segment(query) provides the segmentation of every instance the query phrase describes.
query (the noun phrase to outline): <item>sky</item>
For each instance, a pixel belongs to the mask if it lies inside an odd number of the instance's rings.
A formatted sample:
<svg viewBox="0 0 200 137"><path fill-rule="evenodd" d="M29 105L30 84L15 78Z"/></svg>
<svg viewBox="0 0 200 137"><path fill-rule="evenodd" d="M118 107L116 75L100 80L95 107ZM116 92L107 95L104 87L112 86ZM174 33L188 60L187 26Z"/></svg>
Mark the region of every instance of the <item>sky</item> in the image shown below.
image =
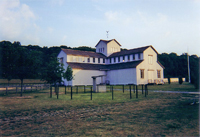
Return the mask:
<svg viewBox="0 0 200 137"><path fill-rule="evenodd" d="M0 41L6 40L11 42L18 41L23 45L30 45L49 46L47 47L64 45L72 47L85 46L93 47L94 48L99 41L101 39L116 39L122 46L121 48L131 49L144 46L151 45L160 53L169 53L174 52L180 55L187 52L191 55L195 54L200 56L200 0L0 0ZM108 32L108 38L107 38L107 30Z"/></svg>

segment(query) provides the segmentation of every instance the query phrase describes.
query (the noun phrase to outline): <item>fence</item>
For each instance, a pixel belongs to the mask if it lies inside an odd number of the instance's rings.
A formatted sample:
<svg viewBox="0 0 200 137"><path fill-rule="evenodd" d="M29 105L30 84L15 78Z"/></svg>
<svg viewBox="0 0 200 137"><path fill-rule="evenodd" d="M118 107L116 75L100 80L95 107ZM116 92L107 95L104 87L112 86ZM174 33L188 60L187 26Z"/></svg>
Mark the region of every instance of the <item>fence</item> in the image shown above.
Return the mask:
<svg viewBox="0 0 200 137"><path fill-rule="evenodd" d="M130 99L132 99L132 91L135 95L137 99L138 97L138 92L139 88L137 87L141 86L141 92L143 96L143 93L146 98L148 94L148 89L147 85L138 85L130 84L128 85L117 85L118 87L120 86L121 88L122 89L116 88L118 89L114 89L114 86L116 87L116 85L114 85L107 86L107 91L111 92L112 94L111 93L112 97L112 101L114 98L114 90L121 90L123 94L125 91L125 90L130 92ZM69 86L65 87L67 86L61 86L65 88L65 95L67 92L66 88L67 89L68 87L68 92L70 93L71 97L72 100L73 98L73 94L84 93L90 93L90 98L92 101L92 97L93 93L96 93L91 89L93 89L92 86ZM52 87L54 87L54 90L56 94L58 100L59 96L59 88L61 87L57 86L51 86L50 89L50 98L52 98L52 91L53 91ZM127 87L128 86L128 89Z"/></svg>

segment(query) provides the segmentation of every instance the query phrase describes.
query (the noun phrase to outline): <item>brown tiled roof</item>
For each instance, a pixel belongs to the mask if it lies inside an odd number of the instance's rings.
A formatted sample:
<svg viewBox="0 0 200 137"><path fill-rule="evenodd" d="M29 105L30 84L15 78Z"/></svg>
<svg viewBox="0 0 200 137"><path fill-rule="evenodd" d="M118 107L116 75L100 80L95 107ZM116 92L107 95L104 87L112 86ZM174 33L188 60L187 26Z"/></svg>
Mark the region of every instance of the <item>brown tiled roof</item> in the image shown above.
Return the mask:
<svg viewBox="0 0 200 137"><path fill-rule="evenodd" d="M113 39L109 40L104 40L103 39L99 40L99 41L96 45L95 47L102 41L106 43L108 43L114 40L120 47L121 45L117 40Z"/></svg>
<svg viewBox="0 0 200 137"><path fill-rule="evenodd" d="M89 57L104 58L106 58L106 56L100 53L98 53L90 51L82 51L78 50L66 49L62 49L62 51L63 51L68 55L82 56Z"/></svg>
<svg viewBox="0 0 200 137"><path fill-rule="evenodd" d="M105 65L101 64L97 64L81 63L75 63L67 62L70 67L77 69L92 70L114 70L121 69L132 68L136 68L136 66L140 64L142 61L142 60L140 61L136 61L121 63L113 64Z"/></svg>
<svg viewBox="0 0 200 137"><path fill-rule="evenodd" d="M133 54L137 53L141 53L148 48L151 47L154 49L152 46L146 46L144 47L136 48L134 49L126 50L118 52L116 52L110 55L109 57L115 57L120 56ZM157 51L156 50L156 52L157 52Z"/></svg>

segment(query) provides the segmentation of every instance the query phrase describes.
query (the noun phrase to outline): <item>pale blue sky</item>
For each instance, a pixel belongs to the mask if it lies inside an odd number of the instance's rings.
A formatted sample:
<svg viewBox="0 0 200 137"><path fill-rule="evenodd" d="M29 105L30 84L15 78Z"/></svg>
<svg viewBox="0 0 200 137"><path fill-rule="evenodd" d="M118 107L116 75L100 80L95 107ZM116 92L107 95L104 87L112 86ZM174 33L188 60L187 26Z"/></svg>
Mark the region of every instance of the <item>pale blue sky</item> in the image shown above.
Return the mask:
<svg viewBox="0 0 200 137"><path fill-rule="evenodd" d="M185 52L189 49L189 54L195 54L200 56L200 0L0 0L0 41L5 40L13 42L14 41L20 41L22 45L27 45L29 44L42 46L55 46L66 45L71 47L86 46L94 47L100 39L107 39L106 35L106 31L109 30L109 39L115 39L125 48L129 49L148 45L152 45L160 53L168 53L175 52L179 55Z"/></svg>

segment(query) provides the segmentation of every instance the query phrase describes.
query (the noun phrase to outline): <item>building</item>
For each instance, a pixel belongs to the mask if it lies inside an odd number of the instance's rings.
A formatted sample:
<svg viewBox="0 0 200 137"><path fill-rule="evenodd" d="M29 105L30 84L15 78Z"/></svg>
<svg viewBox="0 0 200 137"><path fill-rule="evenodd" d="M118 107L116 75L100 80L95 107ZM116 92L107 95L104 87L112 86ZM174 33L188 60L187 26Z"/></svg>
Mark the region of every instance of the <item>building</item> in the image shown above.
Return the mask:
<svg viewBox="0 0 200 137"><path fill-rule="evenodd" d="M158 52L151 45L149 46L142 47L126 50L121 51L121 45L114 39L109 40L100 40L95 47L96 47L96 52L83 51L67 49L62 49L59 54L58 57L63 64L65 69L66 69L68 65L72 68L74 77L73 81L68 81L63 79L65 85L92 85L93 81L92 77L96 79L96 84L109 84L113 85L124 84L134 84L136 85L153 83L160 84L163 82L163 70L164 68L161 63L158 62L157 57Z"/></svg>

